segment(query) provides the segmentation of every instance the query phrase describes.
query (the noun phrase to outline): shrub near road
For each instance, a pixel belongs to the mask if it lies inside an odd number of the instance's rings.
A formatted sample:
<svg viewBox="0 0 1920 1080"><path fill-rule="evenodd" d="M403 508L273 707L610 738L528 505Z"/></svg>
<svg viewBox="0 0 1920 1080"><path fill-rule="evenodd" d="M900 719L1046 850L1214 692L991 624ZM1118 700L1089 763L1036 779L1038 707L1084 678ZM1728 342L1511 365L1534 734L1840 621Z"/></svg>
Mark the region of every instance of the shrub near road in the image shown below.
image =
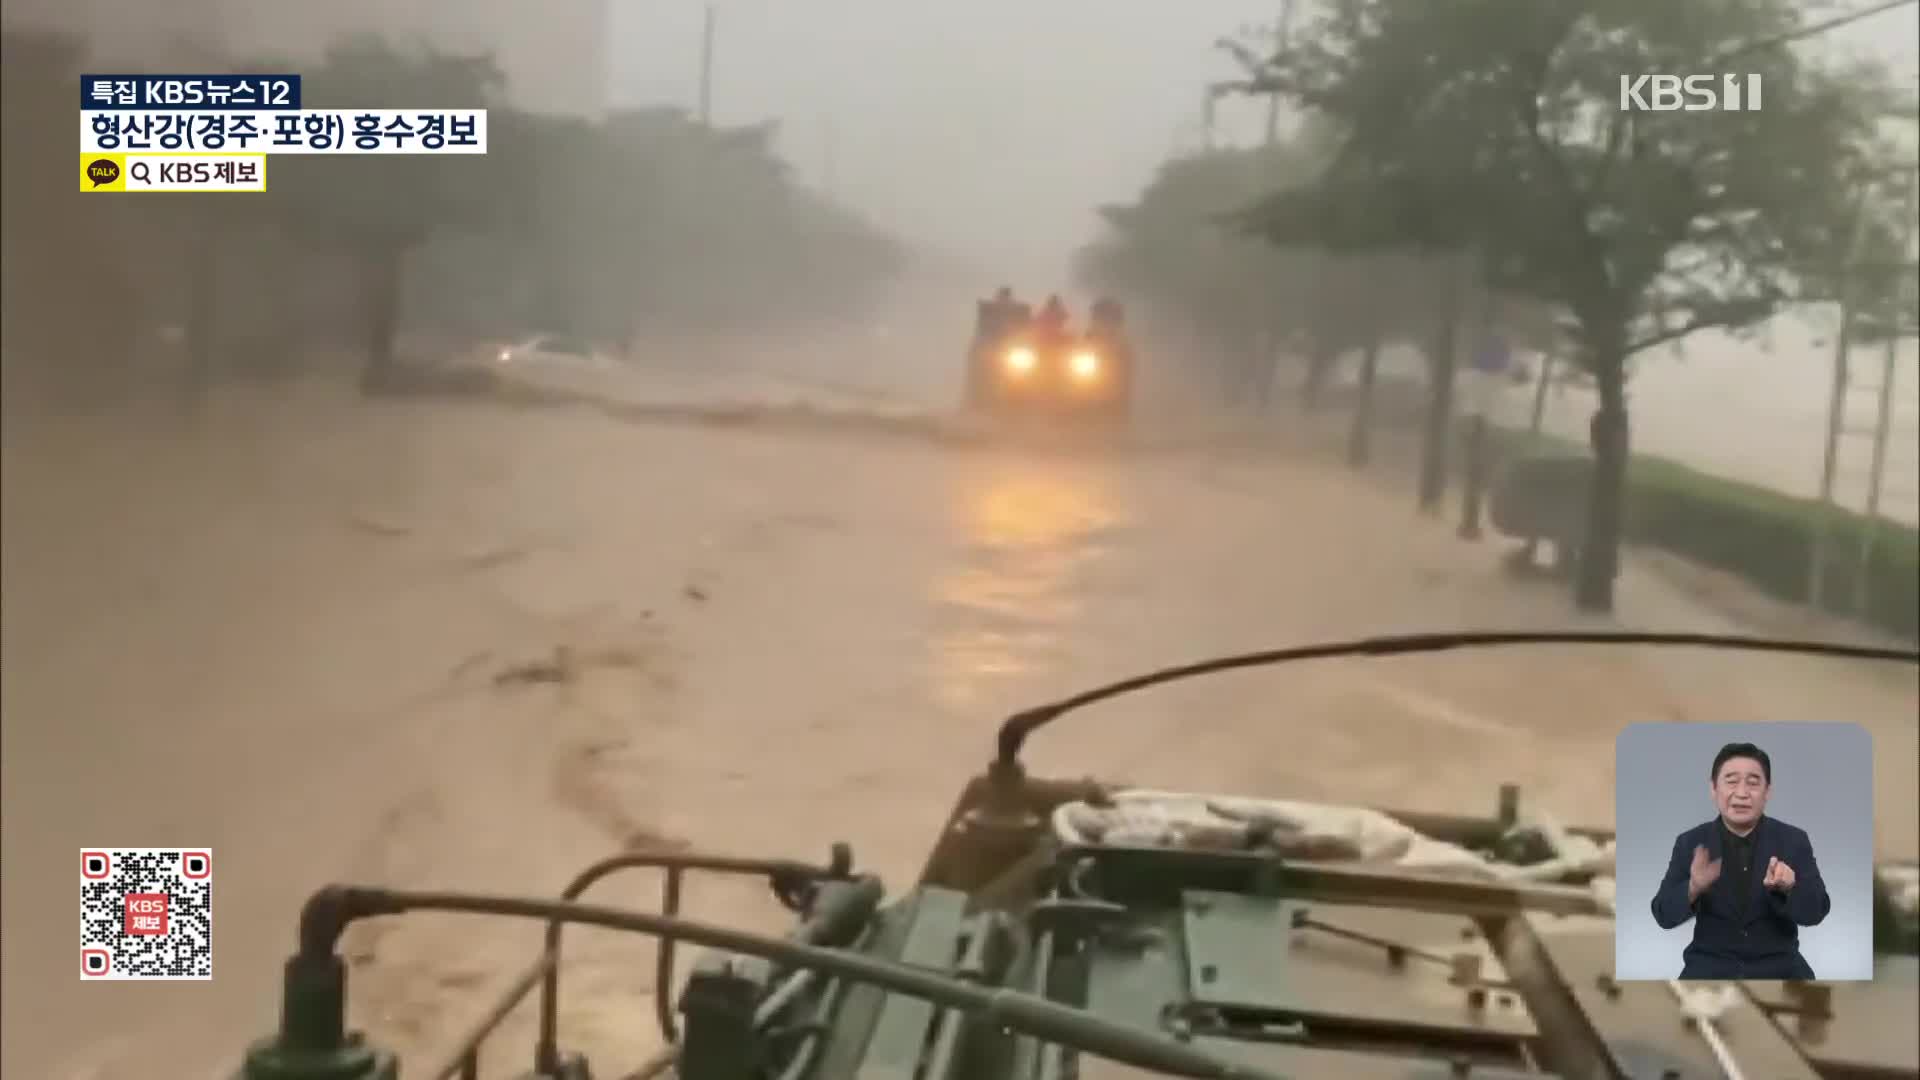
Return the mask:
<svg viewBox="0 0 1920 1080"><path fill-rule="evenodd" d="M1733 573L1780 599L1798 603L1807 600L1813 541L1821 513L1832 513L1822 605L1837 613L1857 616L1872 626L1912 641L1920 636L1920 618L1915 598L1920 595L1920 530L1842 510L1823 511L1819 503L1708 475L1660 458L1636 457L1628 479L1626 533L1631 541L1666 550L1695 562ZM1871 551L1864 611L1853 611L1855 575L1869 529L1878 528Z"/></svg>
<svg viewBox="0 0 1920 1080"><path fill-rule="evenodd" d="M1913 599L1920 594L1920 532L1909 526L1856 513L1702 472L1663 457L1634 455L1625 487L1623 536L1627 541L1668 552L1691 562L1731 574L1781 600L1798 604L1807 602L1813 542L1827 514L1828 543L1822 593L1822 607L1910 641L1920 637L1920 616ZM1498 455L1510 462L1531 461L1534 466L1505 476L1501 485L1515 485L1508 494L1495 496L1495 527L1513 533L1515 522L1504 517L1572 522L1577 536L1592 465L1590 451L1573 441L1508 430ZM1861 552L1870 551L1864 596L1856 597Z"/></svg>

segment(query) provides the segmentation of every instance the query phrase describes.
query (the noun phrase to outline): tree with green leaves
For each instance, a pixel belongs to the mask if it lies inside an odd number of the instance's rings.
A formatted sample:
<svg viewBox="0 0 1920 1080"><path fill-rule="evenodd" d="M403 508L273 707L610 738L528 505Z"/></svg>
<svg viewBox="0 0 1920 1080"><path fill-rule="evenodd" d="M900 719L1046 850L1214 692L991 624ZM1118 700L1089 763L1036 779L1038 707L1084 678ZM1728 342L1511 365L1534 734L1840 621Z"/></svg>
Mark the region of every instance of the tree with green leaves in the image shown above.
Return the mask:
<svg viewBox="0 0 1920 1080"><path fill-rule="evenodd" d="M361 385L368 390L380 390L392 381L395 342L401 323L405 259L442 228L483 228L508 211L501 197L513 191L514 170L526 168L528 156L491 133L488 155L313 155L285 157L274 161L269 188L289 224L314 247L346 255L359 269L365 354ZM506 79L490 56L457 56L426 50L408 53L373 35L345 39L328 50L321 64L303 75L305 108L502 109Z"/></svg>
<svg viewBox="0 0 1920 1080"><path fill-rule="evenodd" d="M1791 0L1469 0L1435 6L1402 0L1335 0L1269 67L1270 84L1342 131L1343 145L1317 183L1276 193L1246 216L1246 225L1275 243L1343 249L1454 252L1493 288L1532 296L1565 312L1579 363L1592 375L1600 400L1591 429L1595 463L1576 601L1583 610L1611 609L1629 445L1625 385L1630 356L1704 328L1746 328L1811 295L1834 270L1858 211L1874 235L1892 228L1886 204L1855 199L1884 169L1872 136L1888 84L1875 72L1817 66L1783 47L1743 48L1792 35L1799 9ZM1765 83L1761 109L1725 112L1633 112L1620 107L1621 76L1725 71L1759 74Z"/></svg>
<svg viewBox="0 0 1920 1080"><path fill-rule="evenodd" d="M36 377L85 375L110 389L138 339L166 326L186 329L189 387L246 367L271 368L299 344L351 340L363 348L362 383L371 389L390 383L400 327L463 337L553 331L613 341L649 323L674 334L746 327L772 328L849 314L871 299L906 263L899 242L850 211L800 187L776 151L772 125L714 129L674 109L635 109L597 121L514 110L492 59L404 47L370 35L343 40L314 64L200 55L169 70L302 71L307 105L317 108L487 108L490 140L486 155L282 155L271 158L267 192L253 195L87 196L26 163L56 156L73 131L55 122L85 61L85 41L5 31L8 140L5 241L9 379L28 358L44 358Z"/></svg>
<svg viewBox="0 0 1920 1080"><path fill-rule="evenodd" d="M1304 292L1311 283L1311 253L1296 255L1276 250L1225 226L1221 217L1277 185L1310 175L1307 163L1289 146L1240 150L1218 150L1176 159L1162 166L1134 204L1102 207L1105 234L1078 255L1077 275L1093 288L1131 297L1151 308L1176 315L1198 332L1206 350L1218 359L1222 392L1231 400L1263 400L1271 379L1271 355L1280 339L1289 334L1304 310Z"/></svg>
<svg viewBox="0 0 1920 1080"><path fill-rule="evenodd" d="M1198 330L1199 346L1191 355L1216 358L1222 391L1229 402L1264 406L1284 355L1300 357L1299 404L1314 410L1345 356L1359 357L1358 388L1348 456L1358 466L1369 458L1374 379L1380 350L1397 342L1411 342L1431 357L1453 337L1460 304L1445 299L1445 261L1389 252L1342 254L1314 250L1312 245L1275 246L1246 235L1235 223L1238 215L1278 185L1305 185L1322 169L1336 143L1326 126L1309 124L1289 139L1258 147L1217 149L1169 161L1132 204L1103 207L1104 233L1078 255L1078 277L1091 288L1126 295L1149 316L1157 314ZM1528 347L1544 347L1551 333L1536 304L1520 297L1502 296L1494 314L1499 328ZM1449 353L1429 363L1437 371L1450 367Z"/></svg>

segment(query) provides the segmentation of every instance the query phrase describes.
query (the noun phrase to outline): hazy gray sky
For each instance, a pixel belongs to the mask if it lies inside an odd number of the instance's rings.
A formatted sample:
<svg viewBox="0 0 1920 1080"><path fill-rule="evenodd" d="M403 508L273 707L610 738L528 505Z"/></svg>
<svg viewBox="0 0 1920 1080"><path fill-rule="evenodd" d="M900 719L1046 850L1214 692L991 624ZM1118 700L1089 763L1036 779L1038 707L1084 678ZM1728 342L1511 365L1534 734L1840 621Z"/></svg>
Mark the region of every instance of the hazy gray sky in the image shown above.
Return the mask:
<svg viewBox="0 0 1920 1080"><path fill-rule="evenodd" d="M714 119L723 124L781 120L784 150L802 175L909 237L966 257L1031 289L1050 287L1094 227L1093 207L1132 196L1170 152L1199 145L1202 87L1236 72L1212 42L1241 26L1275 21L1283 0L970 0L964 4L885 0L715 0L717 27L713 85ZM310 52L343 29L373 27L498 52L521 100L539 107L581 112L598 106L697 102L703 0L4 0L7 17L30 13L109 28L121 47L143 56L162 30L218 27L232 48ZM1902 74L1914 71L1920 25L1907 7L1832 34L1830 46L1888 57ZM1245 101L1221 108L1217 130L1229 142L1257 136L1264 106ZM1820 12L1868 7L1873 0L1817 0ZM1313 0L1299 0L1303 19Z"/></svg>
<svg viewBox="0 0 1920 1080"><path fill-rule="evenodd" d="M1051 0L1023 3L1006 0L934 5L887 0L718 0L713 86L715 119L724 123L780 118L786 151L804 175L905 232L1015 274L1059 274L1071 250L1091 233L1095 204L1130 197L1170 151L1199 142L1203 84L1235 72L1211 41L1245 23L1273 21L1280 0ZM697 100L703 2L667 0L617 6L612 83L614 99L624 103ZM1225 127L1260 127L1262 107L1247 102L1220 113Z"/></svg>
<svg viewBox="0 0 1920 1080"><path fill-rule="evenodd" d="M912 3L907 0L716 0L713 108L720 123L780 118L788 155L802 171L893 227L1017 275L1061 273L1069 253L1094 231L1093 206L1132 196L1171 150L1198 145L1203 85L1236 73L1229 59L1211 46L1217 37L1244 25L1276 21L1283 0L972 0L963 4ZM696 101L704 0L616 0L610 79L616 102ZM1912 71L1919 29L1909 8L1834 33L1834 44L1897 58L1902 72ZM1221 108L1218 131L1227 139L1254 137L1264 125L1264 106L1245 102ZM1311 0L1299 0L1300 18L1311 12ZM1850 0L1845 10L1869 6L1869 0Z"/></svg>

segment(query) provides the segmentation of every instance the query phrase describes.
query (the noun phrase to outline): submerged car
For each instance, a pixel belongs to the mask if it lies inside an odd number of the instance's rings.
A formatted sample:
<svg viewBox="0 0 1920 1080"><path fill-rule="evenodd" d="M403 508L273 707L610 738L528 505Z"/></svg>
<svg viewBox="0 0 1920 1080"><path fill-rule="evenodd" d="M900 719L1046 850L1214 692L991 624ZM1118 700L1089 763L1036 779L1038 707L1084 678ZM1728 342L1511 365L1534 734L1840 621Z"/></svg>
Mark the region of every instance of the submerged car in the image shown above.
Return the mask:
<svg viewBox="0 0 1920 1080"><path fill-rule="evenodd" d="M1019 756L1028 735L1071 710L1144 687L1205 674L1285 661L1560 643L1696 646L1919 662L1920 652L1697 634L1498 632L1376 638L1226 657L1140 676L1016 714L1003 724L988 768L965 785L912 887L894 897L838 843L824 863L685 852L618 853L580 872L558 900L334 885L314 893L301 914L298 951L285 966L280 1030L246 1052L240 1080L396 1080L398 1060L345 1028L347 968L337 944L351 921L417 911L480 913L545 922L545 949L437 1064L407 1076L477 1078L483 1043L537 989L538 1034L526 1080L674 1077L684 1080L1140 1080L1147 1077L1716 1077L1785 1080L1915 1076L1920 1070L1911 1024L1916 1008L1913 867L1878 868L1873 938L1887 973L1869 984L1745 983L1705 1004L1680 984L1614 980L1612 831L1562 826L1523 809L1517 787L1501 787L1495 814L1477 818L1211 793L1167 792L1028 776ZM562 1049L558 1020L561 933L571 923L659 937L653 1010L667 1048L647 1063L603 1070ZM759 877L796 918L779 938L686 919L677 911L686 873ZM581 902L601 879L636 868L664 873L661 914ZM679 942L706 946L675 997Z"/></svg>
<svg viewBox="0 0 1920 1080"><path fill-rule="evenodd" d="M492 361L499 365L544 368L575 368L607 370L618 366L618 361L612 353L580 338L562 334L538 334L516 342L492 347Z"/></svg>
<svg viewBox="0 0 1920 1080"><path fill-rule="evenodd" d="M978 411L1001 415L1022 413L1124 419L1132 409L1134 374L1132 350L1117 334L1081 333L1041 326L1021 317L997 323L983 302L980 323L967 360L967 397L969 406Z"/></svg>

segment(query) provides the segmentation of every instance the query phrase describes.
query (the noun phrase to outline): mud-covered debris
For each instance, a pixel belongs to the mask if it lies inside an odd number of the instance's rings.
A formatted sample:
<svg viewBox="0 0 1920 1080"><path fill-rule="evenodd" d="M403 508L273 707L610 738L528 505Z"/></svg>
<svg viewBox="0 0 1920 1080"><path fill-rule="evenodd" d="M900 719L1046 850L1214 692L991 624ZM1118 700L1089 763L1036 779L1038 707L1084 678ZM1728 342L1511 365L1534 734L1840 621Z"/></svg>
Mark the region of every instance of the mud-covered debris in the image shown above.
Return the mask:
<svg viewBox="0 0 1920 1080"><path fill-rule="evenodd" d="M689 584L683 588L683 594L689 599L698 602L706 602L709 597L705 590L697 585Z"/></svg>
<svg viewBox="0 0 1920 1080"><path fill-rule="evenodd" d="M483 570L495 568L523 559L531 553L529 549L523 546L511 545L465 552L459 558L459 562L464 568L472 570Z"/></svg>
<svg viewBox="0 0 1920 1080"><path fill-rule="evenodd" d="M684 838L667 834L646 826L636 826L629 831L623 840L622 847L629 852L682 852L691 850L691 842Z"/></svg>
<svg viewBox="0 0 1920 1080"><path fill-rule="evenodd" d="M412 526L364 513L355 513L348 516L348 523L357 530L375 535L390 537L399 537L411 535L414 531Z"/></svg>
<svg viewBox="0 0 1920 1080"><path fill-rule="evenodd" d="M499 670L492 679L496 686L565 684L574 682L592 669L637 669L646 666L646 655L642 650L631 647L615 647L587 650L561 644L547 657L515 663Z"/></svg>
<svg viewBox="0 0 1920 1080"><path fill-rule="evenodd" d="M630 743L624 738L609 738L583 744L580 751L583 757L589 760L598 760L612 755L626 749Z"/></svg>
<svg viewBox="0 0 1920 1080"><path fill-rule="evenodd" d="M514 664L496 673L493 680L496 686L558 684L572 682L579 673L577 661L572 649L566 646L558 646L549 657Z"/></svg>

